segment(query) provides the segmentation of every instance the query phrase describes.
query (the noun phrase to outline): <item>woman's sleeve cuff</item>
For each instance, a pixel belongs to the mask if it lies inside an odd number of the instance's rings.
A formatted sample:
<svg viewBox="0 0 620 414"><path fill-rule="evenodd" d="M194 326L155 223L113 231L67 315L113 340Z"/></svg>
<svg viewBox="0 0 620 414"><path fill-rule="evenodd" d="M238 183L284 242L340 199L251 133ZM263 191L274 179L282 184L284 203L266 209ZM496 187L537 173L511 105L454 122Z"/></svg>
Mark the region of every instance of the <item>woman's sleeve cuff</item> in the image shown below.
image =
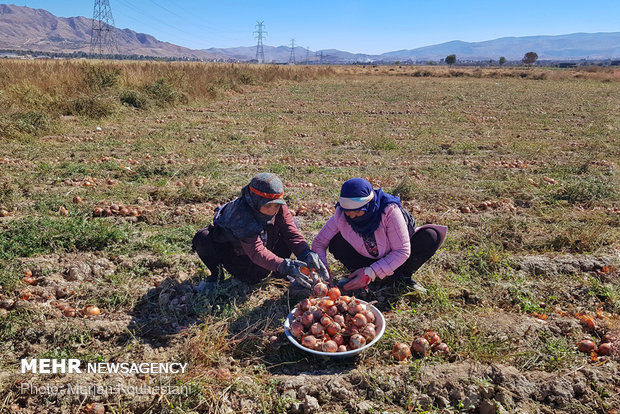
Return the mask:
<svg viewBox="0 0 620 414"><path fill-rule="evenodd" d="M364 271L365 274L369 277L371 282L372 282L376 279L376 275L374 271L371 267L366 267Z"/></svg>

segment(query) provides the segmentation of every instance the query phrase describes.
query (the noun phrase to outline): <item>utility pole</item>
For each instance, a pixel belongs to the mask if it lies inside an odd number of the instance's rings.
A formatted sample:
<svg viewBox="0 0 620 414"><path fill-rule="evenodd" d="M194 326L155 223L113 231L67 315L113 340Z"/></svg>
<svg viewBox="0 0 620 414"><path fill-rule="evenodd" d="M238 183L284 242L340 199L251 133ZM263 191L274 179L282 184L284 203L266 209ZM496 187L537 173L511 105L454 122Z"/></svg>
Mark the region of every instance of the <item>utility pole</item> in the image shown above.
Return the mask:
<svg viewBox="0 0 620 414"><path fill-rule="evenodd" d="M291 51L289 60L289 64L295 64L295 38L291 39Z"/></svg>
<svg viewBox="0 0 620 414"><path fill-rule="evenodd" d="M264 59L263 40L266 36L267 32L263 31L264 24L262 20L255 25L257 29L254 33L257 40L256 59L258 63L264 63Z"/></svg>
<svg viewBox="0 0 620 414"><path fill-rule="evenodd" d="M90 53L91 57L96 56L101 56L105 54L112 54L119 53L118 45L114 33L114 22L110 5L108 0L95 0L92 27L90 49Z"/></svg>
<svg viewBox="0 0 620 414"><path fill-rule="evenodd" d="M323 56L323 51L320 51L319 55L318 53L319 59L319 64L323 64L323 60L324 54ZM316 56L316 53L315 54Z"/></svg>
<svg viewBox="0 0 620 414"><path fill-rule="evenodd" d="M309 50L310 46L307 46L306 53L306 65L310 64L309 63Z"/></svg>

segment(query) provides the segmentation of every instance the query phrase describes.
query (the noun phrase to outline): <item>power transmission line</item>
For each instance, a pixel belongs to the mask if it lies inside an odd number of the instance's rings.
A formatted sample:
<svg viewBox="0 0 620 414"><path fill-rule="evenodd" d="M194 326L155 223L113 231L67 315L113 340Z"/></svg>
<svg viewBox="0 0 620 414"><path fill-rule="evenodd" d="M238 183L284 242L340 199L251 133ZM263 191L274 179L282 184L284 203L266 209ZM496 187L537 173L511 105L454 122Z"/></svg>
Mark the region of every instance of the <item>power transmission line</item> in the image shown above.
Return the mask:
<svg viewBox="0 0 620 414"><path fill-rule="evenodd" d="M159 4L152 0L149 0L150 2L164 10L173 15L182 19L186 19L186 17L184 17L174 12Z"/></svg>
<svg viewBox="0 0 620 414"><path fill-rule="evenodd" d="M193 30L199 30L204 33L208 33L212 39L214 32L209 26L196 26L186 18L179 15L150 0L153 4L161 8L174 17L179 17L175 19L163 14L158 13L154 8L149 8L150 15L146 14L143 6L139 6L128 0L115 0L115 8L117 16L120 6L122 18L129 19L142 25L150 30L161 30L157 26L167 29L172 29L176 32L184 34L177 39L187 43L191 43L196 41L195 34L184 29ZM173 24L174 20L183 19L183 30L179 27ZM138 17L130 12L137 12ZM157 18L160 14L163 18Z"/></svg>
<svg viewBox="0 0 620 414"><path fill-rule="evenodd" d="M115 29L114 22L110 6L108 0L95 0L92 25L90 49L90 56L101 56L105 54L118 54L119 52L118 46L114 32Z"/></svg>
<svg viewBox="0 0 620 414"><path fill-rule="evenodd" d="M291 51L289 59L289 64L295 64L295 38L291 39Z"/></svg>
<svg viewBox="0 0 620 414"><path fill-rule="evenodd" d="M256 57L257 63L264 63L264 59L263 40L264 36L268 33L263 31L263 27L264 25L262 21L256 23L257 30L253 33L256 34L257 42Z"/></svg>

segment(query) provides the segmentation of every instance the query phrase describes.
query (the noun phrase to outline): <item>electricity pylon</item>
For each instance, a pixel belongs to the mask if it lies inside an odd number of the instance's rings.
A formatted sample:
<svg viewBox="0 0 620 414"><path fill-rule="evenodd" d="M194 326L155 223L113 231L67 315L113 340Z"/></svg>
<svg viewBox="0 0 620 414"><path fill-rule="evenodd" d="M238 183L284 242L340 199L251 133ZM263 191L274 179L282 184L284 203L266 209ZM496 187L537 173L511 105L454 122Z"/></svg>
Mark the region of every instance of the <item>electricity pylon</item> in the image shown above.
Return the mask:
<svg viewBox="0 0 620 414"><path fill-rule="evenodd" d="M318 56L319 58L319 64L323 64L323 61L324 55L323 51L320 51L320 54L319 52L315 52L315 56Z"/></svg>
<svg viewBox="0 0 620 414"><path fill-rule="evenodd" d="M95 0L92 25L90 49L90 56L101 56L105 54L114 54L119 53L118 47L114 33L114 22L110 6L108 0Z"/></svg>
<svg viewBox="0 0 620 414"><path fill-rule="evenodd" d="M289 59L289 64L295 64L295 38L291 39L291 51Z"/></svg>
<svg viewBox="0 0 620 414"><path fill-rule="evenodd" d="M256 56L257 63L264 63L264 59L263 40L267 33L262 30L264 25L262 20L256 24L257 29L254 33L257 39L257 43Z"/></svg>

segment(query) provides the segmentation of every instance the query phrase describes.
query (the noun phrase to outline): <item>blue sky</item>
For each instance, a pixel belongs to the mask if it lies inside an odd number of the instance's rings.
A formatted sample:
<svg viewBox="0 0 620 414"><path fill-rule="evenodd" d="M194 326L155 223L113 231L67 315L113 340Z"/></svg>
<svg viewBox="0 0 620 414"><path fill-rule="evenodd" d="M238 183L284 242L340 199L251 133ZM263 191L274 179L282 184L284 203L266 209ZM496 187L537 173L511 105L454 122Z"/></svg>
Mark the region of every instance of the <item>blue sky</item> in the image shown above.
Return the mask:
<svg viewBox="0 0 620 414"><path fill-rule="evenodd" d="M292 37L298 46L308 47L312 50L338 49L356 53L377 54L390 51L420 47L456 40L475 42L510 36L553 35L583 32L620 32L620 0L586 1L558 0L503 0L473 1L459 0L425 1L405 0L385 1L315 0L311 1L203 0L168 1L164 0L109 0L116 26L150 34L161 40L196 49L220 47L251 46L257 44L253 34L257 21L264 21L267 34L264 44L273 46L290 45ZM83 16L93 18L94 0L25 0L12 3L17 5L45 9L60 17Z"/></svg>

